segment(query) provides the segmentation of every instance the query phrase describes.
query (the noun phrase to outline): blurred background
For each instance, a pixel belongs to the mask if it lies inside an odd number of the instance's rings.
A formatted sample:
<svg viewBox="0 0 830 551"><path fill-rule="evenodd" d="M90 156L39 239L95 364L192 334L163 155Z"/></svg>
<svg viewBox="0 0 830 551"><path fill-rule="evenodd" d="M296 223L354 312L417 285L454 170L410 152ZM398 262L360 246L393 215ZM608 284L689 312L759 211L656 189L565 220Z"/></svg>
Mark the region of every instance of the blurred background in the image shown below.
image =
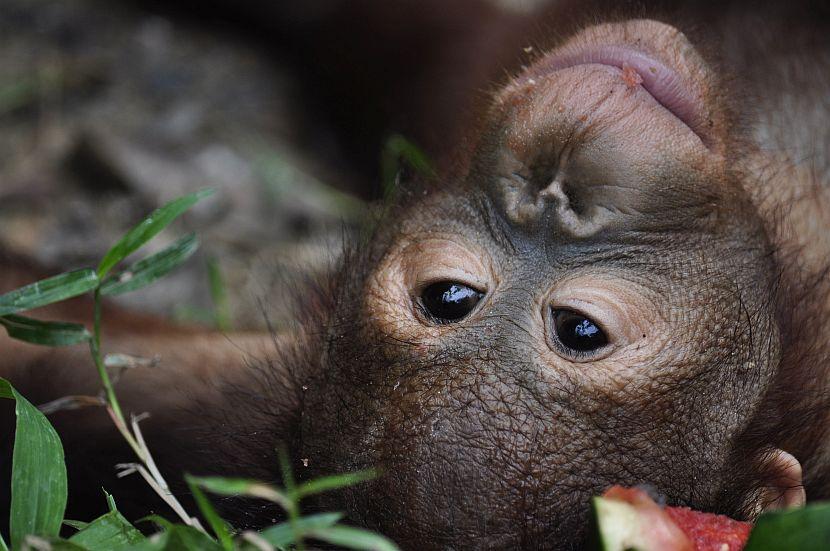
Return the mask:
<svg viewBox="0 0 830 551"><path fill-rule="evenodd" d="M125 305L191 322L237 329L263 328L266 311L277 328L288 320L284 297L297 287L292 281L327 270L345 237L367 216L367 205L383 196L388 167L408 144L416 144L431 158L440 159L465 139L462 129L509 64L524 49L525 31L545 0L380 1L376 0L230 1L0 0L0 249L56 270L94 265L111 244L143 215L174 197L210 186L219 192L188 215L182 225L199 232L203 245L196 258L160 283L120 299ZM150 246L151 253L171 243L184 228L162 234Z"/></svg>

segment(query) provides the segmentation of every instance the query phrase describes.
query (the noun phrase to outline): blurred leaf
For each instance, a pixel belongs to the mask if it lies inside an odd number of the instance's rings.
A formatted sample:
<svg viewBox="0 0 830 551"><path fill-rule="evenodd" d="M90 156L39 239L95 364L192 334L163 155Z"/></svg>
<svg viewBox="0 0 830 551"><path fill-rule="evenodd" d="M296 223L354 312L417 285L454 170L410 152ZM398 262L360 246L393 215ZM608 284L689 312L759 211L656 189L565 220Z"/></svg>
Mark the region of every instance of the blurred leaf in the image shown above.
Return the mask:
<svg viewBox="0 0 830 551"><path fill-rule="evenodd" d="M43 345L56 347L72 345L88 341L92 336L83 325L71 323L43 321L12 314L0 317L0 323L6 330L10 337L33 344Z"/></svg>
<svg viewBox="0 0 830 551"><path fill-rule="evenodd" d="M233 549L233 541L225 522L199 487L196 480L191 476L186 474L185 479L192 492L197 505L224 549L229 550Z"/></svg>
<svg viewBox="0 0 830 551"><path fill-rule="evenodd" d="M226 332L230 330L230 311L228 302L226 285L217 259L213 258L209 258L207 264L211 296L214 306L214 321L217 328L221 331Z"/></svg>
<svg viewBox="0 0 830 551"><path fill-rule="evenodd" d="M170 272L187 260L198 249L199 243L195 234L191 233L175 242L170 246L159 252L137 262L118 274L106 279L101 286L101 295L115 295L136 290L146 286L152 283Z"/></svg>
<svg viewBox="0 0 830 551"><path fill-rule="evenodd" d="M373 532L354 527L342 525L335 526L309 531L307 535L310 538L321 540L331 544L352 549L361 550L384 551L397 551L398 547L389 539Z"/></svg>
<svg viewBox="0 0 830 551"><path fill-rule="evenodd" d="M153 212L130 230L107 252L97 268L98 277L103 279L115 265L149 241L181 215L202 199L213 194L214 190L208 189L178 198L166 204Z"/></svg>
<svg viewBox="0 0 830 551"><path fill-rule="evenodd" d="M144 541L145 537L135 528L116 510L112 510L95 520L69 538L70 542L77 544L91 551L107 551L128 545Z"/></svg>
<svg viewBox="0 0 830 551"><path fill-rule="evenodd" d="M25 286L0 296L0 316L4 316L18 312L33 309L80 295L95 289L99 283L99 279L94 270L88 269L83 269L54 276Z"/></svg>
<svg viewBox="0 0 830 551"><path fill-rule="evenodd" d="M297 519L295 527L299 533L307 533L313 530L324 529L333 526L343 518L344 514L335 512L336 513L324 513L307 516ZM294 534L292 526L289 522L284 522L279 524L265 529L258 533L259 536L275 547L286 547L294 542Z"/></svg>
<svg viewBox="0 0 830 551"><path fill-rule="evenodd" d="M384 197L390 197L395 191L398 175L404 163L423 176L434 176L435 172L427 155L419 148L400 134L393 134L387 140L381 154L381 175L384 188Z"/></svg>
<svg viewBox="0 0 830 551"><path fill-rule="evenodd" d="M297 498L301 499L305 497L354 485L366 481L374 479L377 475L375 471L370 469L351 473L322 477L308 481L298 486L295 491Z"/></svg>
<svg viewBox="0 0 830 551"><path fill-rule="evenodd" d="M8 381L0 378L0 397L16 400L16 427L12 463L10 531L12 549L18 549L26 535L53 537L58 535L61 526L67 498L67 481L63 449L57 433L43 414L14 389Z"/></svg>
<svg viewBox="0 0 830 551"><path fill-rule="evenodd" d="M752 530L744 551L825 551L830 548L830 502L807 505L806 507L766 513L759 518Z"/></svg>
<svg viewBox="0 0 830 551"><path fill-rule="evenodd" d="M243 496L254 497L267 500L278 503L285 508L291 506L292 501L286 494L269 485L254 480L246 479L214 477L190 477L193 483L215 494L230 496Z"/></svg>
<svg viewBox="0 0 830 551"><path fill-rule="evenodd" d="M321 209L328 214L348 219L355 219L364 215L367 206L364 201L348 193L339 190L305 172L288 158L266 147L255 147L260 153L256 155L254 166L261 177L270 201L275 205L288 203L301 205L315 209Z"/></svg>
<svg viewBox="0 0 830 551"><path fill-rule="evenodd" d="M28 77L18 77L15 81L4 85L0 86L0 115L5 114L27 105L36 101L38 97L38 82L36 78Z"/></svg>

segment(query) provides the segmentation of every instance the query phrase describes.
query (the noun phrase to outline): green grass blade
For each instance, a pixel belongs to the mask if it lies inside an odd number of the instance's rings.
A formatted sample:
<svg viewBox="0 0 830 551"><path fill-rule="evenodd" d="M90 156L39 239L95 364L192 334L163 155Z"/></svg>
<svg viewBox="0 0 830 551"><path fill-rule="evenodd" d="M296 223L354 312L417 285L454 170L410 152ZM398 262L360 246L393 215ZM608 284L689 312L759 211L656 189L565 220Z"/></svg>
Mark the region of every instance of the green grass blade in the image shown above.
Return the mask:
<svg viewBox="0 0 830 551"><path fill-rule="evenodd" d="M389 539L373 532L354 527L342 525L338 525L327 528L323 528L311 531L307 535L309 538L321 540L331 544L343 547L350 549L372 551L398 551L398 547Z"/></svg>
<svg viewBox="0 0 830 551"><path fill-rule="evenodd" d="M231 329L230 319L231 319L227 293L227 289L218 260L214 258L209 258L207 263L210 293L214 307L214 322L216 326L220 331L227 332Z"/></svg>
<svg viewBox="0 0 830 551"><path fill-rule="evenodd" d="M18 549L26 536L31 534L48 537L57 536L61 526L67 498L67 480L63 449L57 433L43 414L14 389L8 381L0 378L0 397L16 400L16 428L12 464L10 531L12 549Z"/></svg>
<svg viewBox="0 0 830 551"><path fill-rule="evenodd" d="M64 525L74 529L80 531L91 523L81 521L65 519L63 522Z"/></svg>
<svg viewBox="0 0 830 551"><path fill-rule="evenodd" d="M114 498L110 493L106 491L107 490L102 488L109 511L117 511L117 507Z"/></svg>
<svg viewBox="0 0 830 551"><path fill-rule="evenodd" d="M98 277L103 279L115 265L149 241L176 219L199 201L213 193L212 188L178 198L166 204L153 212L130 230L107 252L97 268Z"/></svg>
<svg viewBox="0 0 830 551"><path fill-rule="evenodd" d="M101 287L101 295L115 295L137 290L150 284L169 273L188 259L198 249L199 241L195 234L190 234L178 240L170 246L159 252L135 263L120 273L105 280Z"/></svg>
<svg viewBox="0 0 830 551"><path fill-rule="evenodd" d="M122 516L116 509L99 517L70 537L69 541L91 551L108 551L144 541L145 537Z"/></svg>
<svg viewBox="0 0 830 551"><path fill-rule="evenodd" d="M296 527L300 533L306 533L311 531L329 528L333 526L345 516L341 513L335 512L333 513L324 513L311 515L300 518L296 522ZM291 524L287 521L265 529L258 533L259 536L275 547L286 547L294 543L294 533Z"/></svg>
<svg viewBox="0 0 830 551"><path fill-rule="evenodd" d="M375 471L370 469L356 472L318 478L311 480L300 485L295 490L297 498L301 499L305 497L354 485L366 481L374 479L377 475Z"/></svg>
<svg viewBox="0 0 830 551"><path fill-rule="evenodd" d="M202 488L212 493L229 496L243 496L254 497L271 501L279 504L284 508L290 508L293 503L285 493L269 485L254 480L234 478L212 477L189 477L193 482Z"/></svg>
<svg viewBox="0 0 830 551"><path fill-rule="evenodd" d="M30 536L25 539L27 539L26 544L21 548L27 551L34 550L47 549L50 551L89 551L88 549L82 546L64 539L53 537L55 538L49 538L37 536Z"/></svg>
<svg viewBox="0 0 830 551"><path fill-rule="evenodd" d="M0 296L0 316L33 309L80 295L95 289L99 283L99 279L94 271L90 269L83 269L54 276L25 286Z"/></svg>
<svg viewBox="0 0 830 551"><path fill-rule="evenodd" d="M202 514L219 540L220 543L225 550L233 550L233 541L226 524L204 493L198 486L196 479L189 475L185 475L185 479Z"/></svg>
<svg viewBox="0 0 830 551"><path fill-rule="evenodd" d="M12 314L0 317L0 324L4 327L11 338L34 344L56 347L72 345L90 341L91 335L83 325L70 323L43 321Z"/></svg>
<svg viewBox="0 0 830 551"><path fill-rule="evenodd" d="M752 530L744 551L824 551L830 548L830 502L810 504L802 508L766 513L759 518Z"/></svg>
<svg viewBox="0 0 830 551"><path fill-rule="evenodd" d="M394 134L389 137L384 145L381 155L381 176L384 187L384 194L387 198L394 193L397 176L403 165L405 163L415 170L420 175L428 177L434 177L435 171L427 155L419 148L400 134Z"/></svg>
<svg viewBox="0 0 830 551"><path fill-rule="evenodd" d="M157 538L151 538L137 544L124 548L123 551L148 551L152 550L167 551L221 551L222 547L203 532L189 526L178 524L172 526Z"/></svg>
<svg viewBox="0 0 830 551"><path fill-rule="evenodd" d="M171 529L154 534L143 541L123 548L118 551L162 551L170 549L169 544L170 544L172 527L171 525Z"/></svg>
<svg viewBox="0 0 830 551"><path fill-rule="evenodd" d="M143 517L137 520L136 523L150 523L154 524L161 530L167 530L171 529L173 525L170 521L159 515L154 514Z"/></svg>

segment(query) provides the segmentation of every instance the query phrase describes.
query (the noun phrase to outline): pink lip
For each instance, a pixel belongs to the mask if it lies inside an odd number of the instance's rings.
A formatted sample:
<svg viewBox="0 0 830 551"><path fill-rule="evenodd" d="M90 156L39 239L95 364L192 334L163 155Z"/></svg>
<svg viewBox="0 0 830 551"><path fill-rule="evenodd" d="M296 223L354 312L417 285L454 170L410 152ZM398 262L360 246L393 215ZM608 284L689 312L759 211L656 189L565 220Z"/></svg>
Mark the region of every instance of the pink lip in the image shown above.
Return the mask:
<svg viewBox="0 0 830 551"><path fill-rule="evenodd" d="M621 70L634 69L642 80L641 85L654 99L689 127L705 144L710 145L703 128L705 117L702 112L700 95L694 93L693 89L684 78L664 63L643 52L623 46L591 46L585 47L576 52L550 56L532 71L536 74L545 74L580 65L591 64L598 64L615 67Z"/></svg>

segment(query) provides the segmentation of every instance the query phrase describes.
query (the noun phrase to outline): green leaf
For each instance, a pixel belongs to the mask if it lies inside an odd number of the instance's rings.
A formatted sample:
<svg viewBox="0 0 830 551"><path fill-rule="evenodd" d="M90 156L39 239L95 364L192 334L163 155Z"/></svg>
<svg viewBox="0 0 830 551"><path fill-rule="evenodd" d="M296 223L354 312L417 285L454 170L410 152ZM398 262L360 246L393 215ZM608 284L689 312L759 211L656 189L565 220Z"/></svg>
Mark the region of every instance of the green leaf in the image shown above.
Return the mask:
<svg viewBox="0 0 830 551"><path fill-rule="evenodd" d="M305 497L350 486L376 478L377 474L374 470L369 469L352 473L345 473L340 475L328 476L315 479L306 482L298 486L295 491L298 500Z"/></svg>
<svg viewBox="0 0 830 551"><path fill-rule="evenodd" d="M173 525L170 521L163 517L159 515L154 514L143 517L137 520L136 523L143 523L148 522L154 524L162 530L167 530L171 529Z"/></svg>
<svg viewBox="0 0 830 551"><path fill-rule="evenodd" d="M351 549L360 550L383 551L397 551L398 547L389 539L373 532L354 527L342 525L336 525L330 527L309 531L307 535L310 538L321 540L331 544Z"/></svg>
<svg viewBox="0 0 830 551"><path fill-rule="evenodd" d="M283 492L271 486L255 480L247 479L215 477L189 477L193 482L208 491L216 494L230 496L243 496L254 497L271 501L280 504L283 508L287 508L291 506L292 500Z"/></svg>
<svg viewBox="0 0 830 551"><path fill-rule="evenodd" d="M45 549L52 551L90 551L82 546L65 539L54 537L28 536L25 539L25 545L21 548L26 550Z"/></svg>
<svg viewBox="0 0 830 551"><path fill-rule="evenodd" d="M0 323L6 330L10 337L33 344L50 346L54 347L67 346L89 341L91 334L83 325L71 323L44 321L13 314L0 317Z"/></svg>
<svg viewBox="0 0 830 551"><path fill-rule="evenodd" d="M229 550L233 549L233 541L225 522L199 487L197 480L191 476L186 474L185 479L192 492L197 505L225 550Z"/></svg>
<svg viewBox="0 0 830 551"><path fill-rule="evenodd" d="M198 248L199 242L195 234L190 234L178 240L170 246L161 251L135 263L125 270L116 275L106 279L101 286L101 295L115 295L137 290L150 284L172 271L189 258Z"/></svg>
<svg viewBox="0 0 830 551"><path fill-rule="evenodd" d="M766 513L759 518L752 530L744 551L824 551L830 548L830 502L809 505L802 508Z"/></svg>
<svg viewBox="0 0 830 551"><path fill-rule="evenodd" d="M69 541L92 551L106 551L141 542L147 539L116 510L112 510L98 518L69 538Z"/></svg>
<svg viewBox="0 0 830 551"><path fill-rule="evenodd" d="M384 187L384 193L387 198L394 193L397 177L403 161L420 174L429 177L435 177L435 172L427 155L418 147L401 135L393 134L386 140L381 156L381 176Z"/></svg>
<svg viewBox="0 0 830 551"><path fill-rule="evenodd" d="M206 534L192 527L184 525L172 525L170 528L139 543L121 549L118 551L222 551L222 547Z"/></svg>
<svg viewBox="0 0 830 551"><path fill-rule="evenodd" d="M10 532L12 549L18 549L27 534L49 537L57 536L61 526L67 498L67 479L62 445L56 432L44 415L21 395L4 379L0 379L0 397L16 400L16 428L12 464Z"/></svg>
<svg viewBox="0 0 830 551"><path fill-rule="evenodd" d="M230 320L230 311L227 294L227 289L218 260L214 258L209 258L207 263L210 293L214 307L214 322L218 330L225 332L230 331L231 327Z"/></svg>
<svg viewBox="0 0 830 551"><path fill-rule="evenodd" d="M138 249L154 237L177 218L193 206L197 202L213 193L213 189L206 189L174 200L157 209L126 233L106 254L97 268L98 278L103 279L115 265Z"/></svg>
<svg viewBox="0 0 830 551"><path fill-rule="evenodd" d="M54 276L25 286L0 296L0 316L4 316L18 312L33 309L80 295L95 289L99 283L99 279L94 270L88 269L83 269Z"/></svg>
<svg viewBox="0 0 830 551"><path fill-rule="evenodd" d="M332 513L324 513L307 516L297 519L295 527L299 533L304 534L314 530L325 529L333 526L342 519L344 515L338 512ZM260 531L258 535L275 547L285 547L294 543L294 533L290 522L284 522Z"/></svg>
<svg viewBox="0 0 830 551"><path fill-rule="evenodd" d="M81 521L65 519L63 522L64 525L68 526L77 530L81 530L90 524L90 523Z"/></svg>
<svg viewBox="0 0 830 551"><path fill-rule="evenodd" d="M109 511L117 511L117 507L113 495L106 491L106 490L102 488Z"/></svg>

